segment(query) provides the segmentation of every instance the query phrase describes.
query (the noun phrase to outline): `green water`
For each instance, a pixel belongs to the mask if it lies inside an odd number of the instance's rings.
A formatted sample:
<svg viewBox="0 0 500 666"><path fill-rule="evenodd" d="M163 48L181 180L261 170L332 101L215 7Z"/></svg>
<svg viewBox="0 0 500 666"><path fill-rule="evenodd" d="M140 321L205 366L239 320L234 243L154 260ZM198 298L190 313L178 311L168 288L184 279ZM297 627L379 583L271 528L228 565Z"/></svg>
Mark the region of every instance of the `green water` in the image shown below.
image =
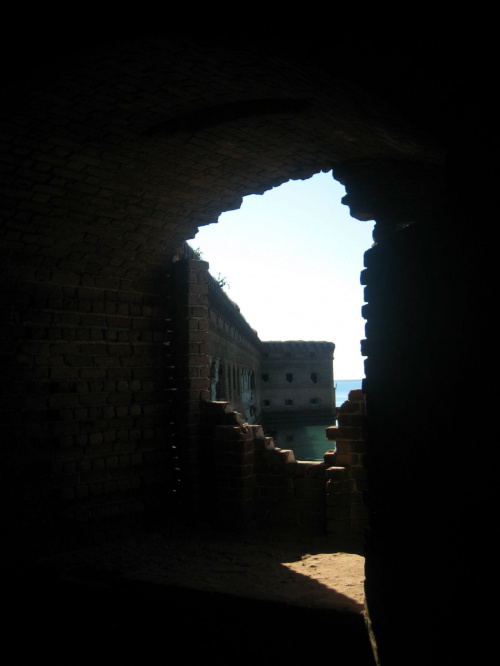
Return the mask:
<svg viewBox="0 0 500 666"><path fill-rule="evenodd" d="M324 454L327 450L335 447L335 442L327 442L325 430L327 426L336 425L332 420L318 424L298 424L285 421L275 421L265 426L265 434L273 437L275 446L284 449L292 449L296 460L322 460Z"/></svg>

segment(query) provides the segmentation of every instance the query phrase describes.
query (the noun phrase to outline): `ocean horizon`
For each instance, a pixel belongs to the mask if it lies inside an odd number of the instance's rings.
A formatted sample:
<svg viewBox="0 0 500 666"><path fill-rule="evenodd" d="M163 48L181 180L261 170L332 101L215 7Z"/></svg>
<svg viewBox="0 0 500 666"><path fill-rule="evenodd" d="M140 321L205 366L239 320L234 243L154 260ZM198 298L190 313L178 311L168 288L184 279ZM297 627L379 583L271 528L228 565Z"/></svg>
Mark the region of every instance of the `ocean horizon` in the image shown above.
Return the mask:
<svg viewBox="0 0 500 666"><path fill-rule="evenodd" d="M347 401L349 392L352 390L362 388L363 378L357 379L336 380L334 381L336 400L336 406L337 408L343 404L343 402Z"/></svg>

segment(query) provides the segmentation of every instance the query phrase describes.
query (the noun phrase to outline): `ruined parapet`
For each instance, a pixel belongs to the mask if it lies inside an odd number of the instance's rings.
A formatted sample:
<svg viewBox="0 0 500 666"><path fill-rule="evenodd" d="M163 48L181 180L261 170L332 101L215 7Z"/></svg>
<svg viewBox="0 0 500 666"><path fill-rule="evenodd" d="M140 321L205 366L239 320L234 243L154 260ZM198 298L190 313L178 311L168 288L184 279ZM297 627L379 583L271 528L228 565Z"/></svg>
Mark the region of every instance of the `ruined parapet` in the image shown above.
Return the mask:
<svg viewBox="0 0 500 666"><path fill-rule="evenodd" d="M254 430L246 425L221 425L215 427L213 436L215 475L214 481L215 487L215 503L214 508L216 524L221 527L234 530L245 530L252 526L254 515L253 499L255 482L254 467Z"/></svg>
<svg viewBox="0 0 500 666"><path fill-rule="evenodd" d="M234 410L230 402L226 401L203 401L201 404L201 410L203 422L207 428L211 423L214 427L217 425L244 425L245 423L244 417L239 413Z"/></svg>
<svg viewBox="0 0 500 666"><path fill-rule="evenodd" d="M232 410L230 403L209 401L202 404L202 408L206 447L210 446L212 458L211 466L207 466L206 505L215 526L234 531L245 531L255 528L262 529L285 535L325 534L325 463L296 461L292 450L275 447L273 438L265 436L261 425L240 424L241 416Z"/></svg>
<svg viewBox="0 0 500 666"><path fill-rule="evenodd" d="M326 513L327 532L337 535L361 535L368 520L368 511L364 503L364 493L366 489L366 471L364 464L366 449L366 406L364 394L360 388L350 392L348 400L338 408L338 426L331 426L326 429L327 440L336 442L336 449L326 452L325 457L327 482Z"/></svg>

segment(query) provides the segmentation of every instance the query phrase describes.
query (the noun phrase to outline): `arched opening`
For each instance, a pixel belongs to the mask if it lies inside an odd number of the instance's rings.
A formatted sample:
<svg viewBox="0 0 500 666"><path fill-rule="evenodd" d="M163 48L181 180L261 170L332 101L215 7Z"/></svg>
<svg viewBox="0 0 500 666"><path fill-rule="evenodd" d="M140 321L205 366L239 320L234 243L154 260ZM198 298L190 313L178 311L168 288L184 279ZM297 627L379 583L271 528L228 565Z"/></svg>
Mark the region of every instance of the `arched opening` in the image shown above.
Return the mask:
<svg viewBox="0 0 500 666"><path fill-rule="evenodd" d="M300 437L289 429L281 428L276 446L266 446L268 454L277 453L276 459L263 473L254 470L267 467L261 463L254 464L260 452L239 455L238 441L231 449L229 440L218 439L219 433L214 428L215 472L213 483L220 488L219 497L214 500L213 519L230 529L239 529L246 524L248 511L264 533L273 525L273 531L267 538L275 540L304 532L312 539L318 534L325 535L326 521L345 531L351 515L350 498L339 495L343 507L333 506L340 501L332 495L331 506L325 507L327 482L331 490L340 488L342 480L333 478L327 480L323 458L329 446L324 429L335 424L332 417L319 426L321 433L321 454L311 458L311 464L299 463L297 480L280 461L295 463L294 455L288 456L289 450L296 451L305 436L309 445L317 433L313 422L326 401L323 391L333 393L332 350L329 357L330 369L330 384L325 387L325 370L321 364L324 353L321 340L328 339L328 335L301 334L307 341L299 365L292 370L288 367L283 370L283 382L291 390L303 381L307 382L307 395L303 396L295 390L294 395L264 396L258 403L259 412L254 419L249 419L251 406L241 409L245 421L252 424L261 424L267 410L278 407L282 414L292 415L298 403L309 412L311 422L300 426ZM315 217L314 206L322 207L317 192L315 199L303 204L303 212L299 224L306 227L313 242L307 248L302 238L294 243L300 247L300 255L292 255L286 241L288 224L294 224L274 210L278 225L273 236L272 225L266 221L265 230L257 224L242 229L242 235L237 242L228 240L229 228L220 221L215 229L223 235L218 242L227 256L236 257L239 264L250 258L242 277L252 300L259 303L271 288L270 280L285 282L292 298L288 307L296 320L302 318L307 321L311 318L309 312L301 312L310 302L314 293L317 319L323 326L327 317L324 308L331 291L342 292L345 284L343 275L338 273L338 281L326 279L322 274L325 258L317 248L335 245L336 233L333 210L325 210L327 218L322 232L317 233L307 216ZM209 358L231 365L234 383L234 369L250 367L249 345L256 343L260 360L274 355L271 347L261 348L250 329L245 339L239 315L247 316L244 298L223 298L219 288L224 282L227 296L233 296L234 275L222 264L216 265L213 274L220 277L208 281ZM362 267L362 254L371 244L371 225L366 225L365 242L356 249L359 253L355 281L358 291L357 314L361 324L357 342L352 345L361 361L360 340L363 336L361 318L362 290L358 278ZM299 289L306 297L306 301L297 298L289 281L290 272L282 268L287 265L302 275L309 274L310 282L303 278ZM198 236L192 242L196 257L210 263L211 254ZM262 385L272 381L272 373L259 366L252 372L260 378ZM230 428L227 411L220 423L220 437L229 437L223 427ZM287 363L291 363L295 352L292 345L282 351ZM238 407L237 385L233 383L233 391L227 400ZM263 269L265 262L280 264L270 276ZM263 303L267 316L273 316L274 302ZM365 480L358 476L356 491L361 496ZM272 491L280 503L266 501L265 496ZM323 175L331 187L335 187L331 172ZM340 186L337 191L338 207L345 192ZM307 268L300 265L300 259L309 254ZM296 329L282 336L284 340L292 340ZM353 546L351 541L351 547L359 558L359 541ZM258 241L254 246L245 241L253 236ZM355 225L350 216L343 214L347 224ZM214 306L210 308L210 289L213 289ZM268 474L278 461L279 472ZM238 225L238 219L229 221L230 229ZM272 423L268 432L265 428L264 435L274 435ZM208 419L202 427L203 431L214 422ZM362 522L359 514L357 529L361 535ZM262 249L265 244L271 250L268 257ZM339 249L339 257L346 254L346 249ZM244 493L252 486L251 497ZM262 493L255 488L264 483ZM342 319L342 314L335 313L336 319ZM303 457L296 455L295 459L304 461ZM210 338L212 328L217 333ZM335 261L330 252L329 261ZM321 461L317 469L315 463Z"/></svg>
<svg viewBox="0 0 500 666"><path fill-rule="evenodd" d="M290 350L282 352L288 360L280 371L276 366L270 376L259 359L261 383L258 415L266 433L273 436L277 446L293 449L297 460L322 460L326 450L336 445L326 441L325 428L336 423L336 407L346 401L350 390L361 387L364 371L360 345L365 332L361 312L364 299L360 276L363 266L363 254L372 244L373 222L356 223L341 202L346 190L332 178L332 174L320 172L308 180L290 181L259 196L245 197L239 210L220 215L217 225L202 226L192 243L215 275L229 301L235 304L234 317L243 316L262 341L329 341L335 344L333 381L330 390L325 383L332 372L323 366L317 351L306 350L304 361L292 360ZM227 337L226 353L239 353ZM282 374L289 386L279 388L278 373ZM254 352L263 359L269 357L264 348ZM210 331L217 328L217 316L213 315ZM239 407L247 421L249 408ZM278 405L295 408L283 411Z"/></svg>

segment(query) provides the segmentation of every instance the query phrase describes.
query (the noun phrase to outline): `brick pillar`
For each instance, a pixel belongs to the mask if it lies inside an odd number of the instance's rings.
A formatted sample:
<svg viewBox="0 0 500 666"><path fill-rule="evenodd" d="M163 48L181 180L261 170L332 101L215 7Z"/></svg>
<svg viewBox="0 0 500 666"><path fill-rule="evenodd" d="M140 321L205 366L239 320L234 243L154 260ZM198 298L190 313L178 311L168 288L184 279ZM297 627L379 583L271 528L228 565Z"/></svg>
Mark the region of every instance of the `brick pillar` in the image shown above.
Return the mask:
<svg viewBox="0 0 500 666"><path fill-rule="evenodd" d="M175 281L176 292L175 297L178 323L174 342L177 361L176 378L177 387L175 400L178 426L177 446L179 454L179 486L180 501L188 514L196 513L199 507L201 479L203 472L203 454L200 433L200 403L210 397L209 339L208 320L208 263L197 259L183 259L174 264L172 273Z"/></svg>
<svg viewBox="0 0 500 666"><path fill-rule="evenodd" d="M215 507L215 514L217 526L233 530L245 530L252 525L254 514L254 486L255 482L254 467L254 431L249 425L226 425L216 426L214 430L214 452L215 474L214 483L216 488Z"/></svg>
<svg viewBox="0 0 500 666"><path fill-rule="evenodd" d="M216 526L235 531L245 531L251 528L262 530L276 537L325 534L325 463L313 462L296 462L293 451L275 447L273 439L265 436L261 425L246 425L241 414L232 410L231 403L224 401L206 401L201 404L202 419L203 450L208 454L204 466L202 488L204 519Z"/></svg>
<svg viewBox="0 0 500 666"><path fill-rule="evenodd" d="M329 465L326 470L327 482L327 532L337 535L361 536L368 521L368 510L364 503L364 494L366 490L366 471L364 465L366 450L366 406L363 391L359 389L350 392L348 401L344 402L338 409L338 426L331 426L325 430L328 441L336 441L336 451L325 454L325 462Z"/></svg>
<svg viewBox="0 0 500 666"><path fill-rule="evenodd" d="M463 425L469 416L468 391L477 385L478 375L486 382L477 392L487 395L488 373L478 369L491 367L491 337L493 314L484 304L495 302L490 290L495 281L487 268L495 266L481 223L480 205L488 200L488 189L482 179L489 171L477 158L469 162L459 147L451 170L415 163L353 165L344 171L347 195L344 201L358 219L375 219L374 246L365 253L365 268L361 279L365 287L366 340L362 346L366 376L363 386L367 401L369 460L368 473L370 522L365 544L365 598L381 664L399 665L403 653L405 664L446 663L464 653L464 644L475 655L478 649L469 614L459 611L464 608L480 608L481 635L489 635L484 623L496 614L486 611L485 597L478 605L478 591L483 587L486 556L496 557L488 538L493 515L491 497L499 467L489 459L478 474L469 475L464 489L464 467L474 443L488 440L488 427L481 428L478 420L474 421L474 440L463 436ZM476 190L467 186L468 175L478 178Z"/></svg>

